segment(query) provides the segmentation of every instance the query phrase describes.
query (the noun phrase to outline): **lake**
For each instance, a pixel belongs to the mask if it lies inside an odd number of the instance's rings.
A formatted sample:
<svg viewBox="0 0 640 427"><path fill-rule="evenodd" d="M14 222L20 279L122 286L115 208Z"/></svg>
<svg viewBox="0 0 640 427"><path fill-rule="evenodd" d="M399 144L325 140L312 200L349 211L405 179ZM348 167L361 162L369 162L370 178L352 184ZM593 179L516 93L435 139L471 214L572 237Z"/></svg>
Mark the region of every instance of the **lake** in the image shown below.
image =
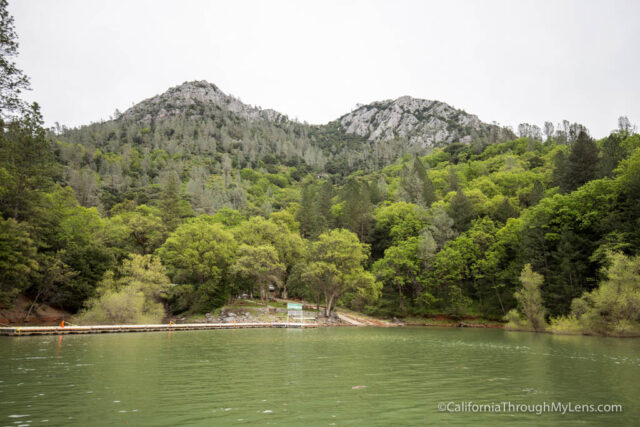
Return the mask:
<svg viewBox="0 0 640 427"><path fill-rule="evenodd" d="M64 336L0 337L0 426L75 425L227 425L244 424L308 426L439 424L477 425L501 423L580 425L635 424L640 417L640 340L523 333L489 329L407 328L350 328L225 330ZM449 410L470 401L476 404L537 404L557 402L587 404L622 404L623 413L505 413L439 412L438 403L449 405Z"/></svg>

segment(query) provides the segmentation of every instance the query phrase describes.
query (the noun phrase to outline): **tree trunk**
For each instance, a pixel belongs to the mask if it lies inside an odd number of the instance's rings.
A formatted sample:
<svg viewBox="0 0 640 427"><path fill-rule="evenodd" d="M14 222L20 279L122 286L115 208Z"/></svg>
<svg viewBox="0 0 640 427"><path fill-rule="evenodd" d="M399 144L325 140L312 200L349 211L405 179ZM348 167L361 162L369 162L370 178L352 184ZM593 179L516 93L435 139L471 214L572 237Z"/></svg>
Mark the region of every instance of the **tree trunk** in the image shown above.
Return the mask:
<svg viewBox="0 0 640 427"><path fill-rule="evenodd" d="M34 307L37 303L37 301L41 294L41 290L39 290L34 299L34 300L30 306L28 311L25 316L24 320L25 322L29 320L28 319Z"/></svg>
<svg viewBox="0 0 640 427"><path fill-rule="evenodd" d="M325 294L325 315L326 317L330 317L332 310L331 308L334 297L334 294L328 295Z"/></svg>
<svg viewBox="0 0 640 427"><path fill-rule="evenodd" d="M494 286L494 289L499 302L504 316L506 314L501 298L499 293L497 287Z"/></svg>

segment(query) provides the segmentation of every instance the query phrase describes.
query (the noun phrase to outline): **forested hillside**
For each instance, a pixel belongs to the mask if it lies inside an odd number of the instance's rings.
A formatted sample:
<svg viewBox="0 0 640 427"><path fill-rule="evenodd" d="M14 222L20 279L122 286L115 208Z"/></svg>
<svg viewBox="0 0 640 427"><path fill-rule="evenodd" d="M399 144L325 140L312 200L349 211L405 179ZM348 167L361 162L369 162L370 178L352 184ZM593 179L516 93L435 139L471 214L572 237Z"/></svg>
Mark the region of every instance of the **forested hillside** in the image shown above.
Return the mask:
<svg viewBox="0 0 640 427"><path fill-rule="evenodd" d="M482 123L476 117L439 102L404 98L363 106L327 125L302 124L274 111L246 105L207 82L189 82L143 102L107 121L72 129L44 129L37 105L27 107L19 101L15 87L6 89L0 140L0 304L10 306L18 295L77 313L86 321L150 321L171 314L208 312L244 293L267 299L270 286L279 294L323 302L329 313L336 304L379 316L480 316L499 320L515 307L527 315L521 283L533 283L541 296L543 322L567 314L573 322L608 301L597 285L613 278L604 269L636 264L640 249L640 137L625 117L608 137L596 141L578 124L519 126L519 139L508 129ZM613 292L628 303L623 309L614 303L600 310L598 316L635 328L638 320L637 285ZM6 76L22 76L16 68L3 70Z"/></svg>

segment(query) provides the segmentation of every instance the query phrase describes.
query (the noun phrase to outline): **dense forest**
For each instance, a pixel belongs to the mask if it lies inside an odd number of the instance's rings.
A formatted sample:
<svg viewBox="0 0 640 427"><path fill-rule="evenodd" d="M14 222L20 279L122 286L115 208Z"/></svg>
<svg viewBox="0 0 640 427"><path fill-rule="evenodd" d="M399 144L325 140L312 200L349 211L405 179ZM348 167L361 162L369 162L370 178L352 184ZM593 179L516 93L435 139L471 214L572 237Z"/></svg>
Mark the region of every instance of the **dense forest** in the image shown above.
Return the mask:
<svg viewBox="0 0 640 427"><path fill-rule="evenodd" d="M76 313L85 321L150 321L177 314L210 312L243 294L265 299L273 286L278 295L322 302L328 315L336 304L374 315L389 317L444 315L459 318L470 316L509 320L537 329L551 320L555 327L613 333L637 330L640 311L638 272L640 249L640 136L624 116L610 135L595 141L583 126L569 123L519 126L519 139L509 132L474 134L471 141L426 148L411 145L402 137L382 142L346 133L337 122L315 127L283 118L251 120L218 105L200 105L162 119L116 113L111 120L73 129L59 127L45 129L37 105L27 106L19 100L19 89L28 87L28 81L10 60L18 53L12 23L3 0L2 117L0 143L0 304L9 306L20 294L37 304L47 304Z"/></svg>

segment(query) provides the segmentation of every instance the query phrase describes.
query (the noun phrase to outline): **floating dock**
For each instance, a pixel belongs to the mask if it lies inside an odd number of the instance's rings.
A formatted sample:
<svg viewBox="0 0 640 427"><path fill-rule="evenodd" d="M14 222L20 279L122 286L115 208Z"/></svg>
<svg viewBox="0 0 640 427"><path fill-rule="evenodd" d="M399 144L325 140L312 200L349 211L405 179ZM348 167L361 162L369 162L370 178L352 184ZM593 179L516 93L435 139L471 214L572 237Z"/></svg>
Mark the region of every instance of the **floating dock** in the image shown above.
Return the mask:
<svg viewBox="0 0 640 427"><path fill-rule="evenodd" d="M283 322L239 323L208 323L174 324L136 325L106 325L84 326L28 326L0 327L0 336L54 335L108 333L171 331L196 330L228 329L271 328L314 328L319 326L315 323L287 323Z"/></svg>

